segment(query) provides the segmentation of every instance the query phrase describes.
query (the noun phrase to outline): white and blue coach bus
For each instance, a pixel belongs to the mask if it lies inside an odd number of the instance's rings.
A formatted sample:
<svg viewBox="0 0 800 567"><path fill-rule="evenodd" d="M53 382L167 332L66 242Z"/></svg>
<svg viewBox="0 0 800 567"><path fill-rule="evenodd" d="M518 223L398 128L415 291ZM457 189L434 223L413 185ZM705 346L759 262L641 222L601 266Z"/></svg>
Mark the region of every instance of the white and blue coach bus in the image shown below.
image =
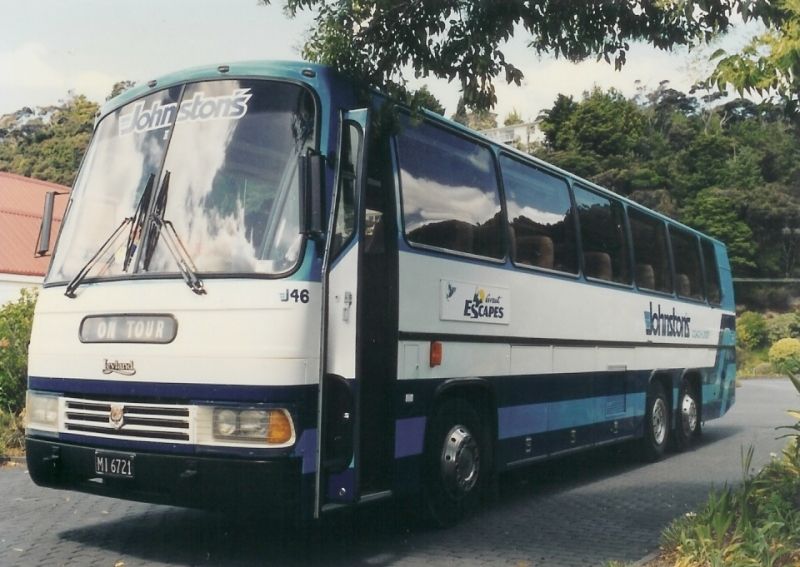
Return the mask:
<svg viewBox="0 0 800 567"><path fill-rule="evenodd" d="M592 184L428 112L413 115L359 89L323 66L288 63L245 63L195 69L154 80L109 101L98 116L94 135L78 176L35 315L29 365L27 457L31 477L37 484L147 501L206 507L243 498L267 510L300 511L309 516L398 495L420 494L436 520L454 522L474 503L493 475L511 468L588 448L634 439L647 459L658 459L668 445L684 450L700 432L702 422L724 415L734 402L734 297L725 245Z"/></svg>

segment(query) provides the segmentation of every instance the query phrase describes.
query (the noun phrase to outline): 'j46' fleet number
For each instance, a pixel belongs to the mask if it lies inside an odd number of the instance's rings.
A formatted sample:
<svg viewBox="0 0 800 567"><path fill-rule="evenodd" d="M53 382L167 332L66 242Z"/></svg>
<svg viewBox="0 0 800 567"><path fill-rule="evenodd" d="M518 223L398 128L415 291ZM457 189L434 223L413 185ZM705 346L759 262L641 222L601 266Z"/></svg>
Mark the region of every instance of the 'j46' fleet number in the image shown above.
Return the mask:
<svg viewBox="0 0 800 567"><path fill-rule="evenodd" d="M288 302L292 301L296 303L308 303L310 300L309 290L305 289L302 290L296 289L286 290L281 293L281 302Z"/></svg>

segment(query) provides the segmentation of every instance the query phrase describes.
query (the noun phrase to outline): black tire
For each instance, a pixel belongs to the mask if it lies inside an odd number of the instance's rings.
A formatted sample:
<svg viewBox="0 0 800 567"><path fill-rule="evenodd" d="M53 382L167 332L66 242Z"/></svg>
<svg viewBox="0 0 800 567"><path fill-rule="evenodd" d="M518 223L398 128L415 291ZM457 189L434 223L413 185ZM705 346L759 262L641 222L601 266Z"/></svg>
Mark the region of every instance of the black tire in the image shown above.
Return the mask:
<svg viewBox="0 0 800 567"><path fill-rule="evenodd" d="M446 401L437 409L430 423L426 440L424 491L424 512L436 527L448 527L457 523L478 506L490 475L490 443L482 420L474 408L463 399L454 398Z"/></svg>
<svg viewBox="0 0 800 567"><path fill-rule="evenodd" d="M673 436L674 446L677 451L684 451L690 448L697 437L699 437L701 429L700 412L700 403L696 389L686 378L682 379L678 400L675 431Z"/></svg>
<svg viewBox="0 0 800 567"><path fill-rule="evenodd" d="M670 416L669 405L663 385L659 381L654 379L648 387L646 399L646 410L644 422L644 434L641 440L641 458L647 462L654 462L661 459L669 442L670 432Z"/></svg>

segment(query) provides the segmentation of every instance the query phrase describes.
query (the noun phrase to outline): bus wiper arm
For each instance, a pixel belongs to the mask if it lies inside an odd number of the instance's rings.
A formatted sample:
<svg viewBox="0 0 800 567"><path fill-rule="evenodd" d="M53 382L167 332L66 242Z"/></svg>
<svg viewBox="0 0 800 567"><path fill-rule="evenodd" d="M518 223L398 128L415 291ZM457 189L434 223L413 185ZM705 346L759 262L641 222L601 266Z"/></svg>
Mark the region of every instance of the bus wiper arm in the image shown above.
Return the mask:
<svg viewBox="0 0 800 567"><path fill-rule="evenodd" d="M185 246L176 231L172 222L164 219L168 195L170 177L171 173L167 169L156 197L150 224L150 229L143 252L143 269L147 272L161 234L164 234L164 243L175 261L184 280L191 290L198 295L203 295L207 293L203 283L198 274L198 270Z"/></svg>
<svg viewBox="0 0 800 567"><path fill-rule="evenodd" d="M123 271L127 271L137 245L137 238L139 237L144 220L144 214L148 209L155 177L151 172L139 202L134 216L125 218L98 250L80 270L69 283L65 291L65 297L76 298L75 292L91 270L97 263L110 249L122 231L128 224L132 225L129 233L123 267Z"/></svg>
<svg viewBox="0 0 800 567"><path fill-rule="evenodd" d="M111 247L120 234L127 225L133 222L133 217L126 217L122 222L100 248L92 257L81 269L69 283L66 288L65 295L70 298L76 298L75 291L84 280L86 276L98 261Z"/></svg>
<svg viewBox="0 0 800 567"><path fill-rule="evenodd" d="M176 263L186 283L193 292L199 295L203 295L207 293L204 287L203 281L199 277L197 268L185 246L178 235L171 221L166 221L161 217L154 217L153 222L156 231L159 233L163 232L166 246Z"/></svg>

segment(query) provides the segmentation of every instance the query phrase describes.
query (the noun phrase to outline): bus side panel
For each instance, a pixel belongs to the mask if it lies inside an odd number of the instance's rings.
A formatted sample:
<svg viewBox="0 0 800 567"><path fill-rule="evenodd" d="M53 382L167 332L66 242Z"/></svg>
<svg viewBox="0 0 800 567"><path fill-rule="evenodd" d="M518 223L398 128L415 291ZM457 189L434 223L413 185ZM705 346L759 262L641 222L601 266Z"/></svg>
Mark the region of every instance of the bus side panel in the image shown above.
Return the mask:
<svg viewBox="0 0 800 567"><path fill-rule="evenodd" d="M705 420L720 417L726 413L735 402L735 382L736 372L735 349L736 340L735 323L735 302L731 268L725 246L719 243L715 243L715 255L717 259L722 297L721 302L721 310L726 311L721 318L719 332L719 348L713 371L704 376L702 396L703 404L701 417Z"/></svg>

